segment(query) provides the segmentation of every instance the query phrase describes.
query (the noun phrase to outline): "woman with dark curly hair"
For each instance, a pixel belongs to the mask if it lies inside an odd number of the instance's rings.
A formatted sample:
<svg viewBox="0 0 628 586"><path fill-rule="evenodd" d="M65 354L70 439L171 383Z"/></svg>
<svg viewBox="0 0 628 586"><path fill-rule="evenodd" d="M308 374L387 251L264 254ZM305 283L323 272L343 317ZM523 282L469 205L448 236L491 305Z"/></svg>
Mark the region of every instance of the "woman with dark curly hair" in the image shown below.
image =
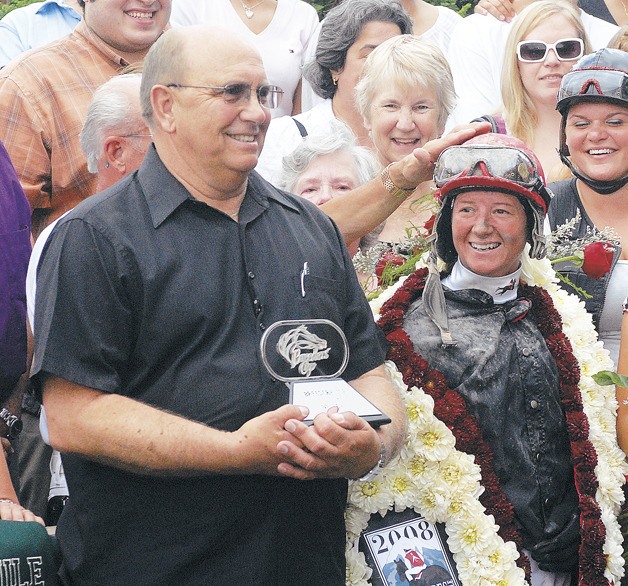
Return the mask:
<svg viewBox="0 0 628 586"><path fill-rule="evenodd" d="M325 101L308 111L294 117L286 116L273 119L266 135L264 146L256 170L272 183L280 177L282 158L293 150L307 134L329 133L329 121L336 119L346 124L357 138L358 144L365 146L372 146L361 115L355 107L354 90L367 56L380 44L391 37L412 32L412 23L407 13L397 1L379 0L347 0L331 10L323 21L314 61L305 67L304 76Z"/></svg>

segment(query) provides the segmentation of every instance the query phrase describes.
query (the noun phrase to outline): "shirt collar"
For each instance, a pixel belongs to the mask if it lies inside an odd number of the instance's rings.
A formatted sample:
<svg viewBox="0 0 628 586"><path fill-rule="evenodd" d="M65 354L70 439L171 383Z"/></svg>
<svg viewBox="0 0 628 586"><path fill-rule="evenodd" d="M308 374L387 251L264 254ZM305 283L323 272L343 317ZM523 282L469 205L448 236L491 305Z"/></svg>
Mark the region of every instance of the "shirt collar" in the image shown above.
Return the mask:
<svg viewBox="0 0 628 586"><path fill-rule="evenodd" d="M119 55L106 43L90 28L87 25L84 20L81 20L74 30L74 34L84 38L90 45L92 45L109 59L113 62L120 66L125 67L129 65L127 61Z"/></svg>
<svg viewBox="0 0 628 586"><path fill-rule="evenodd" d="M508 275L497 277L488 277L479 275L469 270L463 266L461 262L457 260L450 274L443 279L442 283L451 290L475 289L483 291L492 297L495 304L502 304L517 298L519 278L520 280L521 266L514 272Z"/></svg>
<svg viewBox="0 0 628 586"><path fill-rule="evenodd" d="M144 160L138 172L139 181L147 202L155 229L166 220L181 204L192 199L188 191L168 170L161 160L153 144L151 144ZM241 221L250 221L267 209L271 200L298 213L300 209L285 194L268 183L256 172L252 171L249 177L246 194L241 209L240 215Z"/></svg>
<svg viewBox="0 0 628 586"><path fill-rule="evenodd" d="M47 12L51 9L49 5L56 5L62 10L66 11L73 16L75 16L78 20L82 20L82 15L73 8L73 7L66 4L61 0L45 0L41 6L40 5L36 11L36 14L42 14Z"/></svg>

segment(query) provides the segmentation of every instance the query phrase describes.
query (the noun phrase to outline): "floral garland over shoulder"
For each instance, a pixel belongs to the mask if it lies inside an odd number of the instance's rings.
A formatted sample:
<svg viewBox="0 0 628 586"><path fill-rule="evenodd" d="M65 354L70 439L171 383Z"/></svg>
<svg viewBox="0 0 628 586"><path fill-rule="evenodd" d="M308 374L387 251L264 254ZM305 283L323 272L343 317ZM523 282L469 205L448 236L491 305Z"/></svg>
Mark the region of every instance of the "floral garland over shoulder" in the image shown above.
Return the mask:
<svg viewBox="0 0 628 586"><path fill-rule="evenodd" d="M366 527L372 514L413 509L433 523L444 523L460 579L464 586L512 586L528 584L529 568L526 558L520 554L521 539L514 522L514 511L500 488L492 466L492 455L462 397L447 387L444 377L413 351L411 343L401 327L406 307L423 292L426 269L420 269L383 292L371 306L391 345L387 370L404 399L409 421L407 438L400 454L371 482L351 482L346 513L347 539L347 585L367 585L372 572L358 548L358 538ZM622 539L617 517L623 498L622 487L628 467L616 441L615 420L617 406L613 386L599 386L591 376L601 369L612 369L612 362L597 337L592 321L582 302L559 287L550 260L534 261L525 255L520 294L532 300L537 324L558 367L562 401L566 412L581 514L580 583L584 586L618 585L624 573Z"/></svg>

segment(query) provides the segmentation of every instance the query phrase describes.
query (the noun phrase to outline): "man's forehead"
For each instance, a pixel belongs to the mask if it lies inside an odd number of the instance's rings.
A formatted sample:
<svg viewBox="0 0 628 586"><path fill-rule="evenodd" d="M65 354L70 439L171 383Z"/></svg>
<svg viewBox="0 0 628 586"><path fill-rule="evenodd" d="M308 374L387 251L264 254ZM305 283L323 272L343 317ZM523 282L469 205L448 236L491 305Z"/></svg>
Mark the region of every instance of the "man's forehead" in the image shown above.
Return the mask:
<svg viewBox="0 0 628 586"><path fill-rule="evenodd" d="M224 85L234 83L242 83L254 86L262 85L268 82L265 70L262 61L255 55L239 59L236 58L219 61L214 60L214 66L202 67L197 68L197 74L201 76L209 84Z"/></svg>

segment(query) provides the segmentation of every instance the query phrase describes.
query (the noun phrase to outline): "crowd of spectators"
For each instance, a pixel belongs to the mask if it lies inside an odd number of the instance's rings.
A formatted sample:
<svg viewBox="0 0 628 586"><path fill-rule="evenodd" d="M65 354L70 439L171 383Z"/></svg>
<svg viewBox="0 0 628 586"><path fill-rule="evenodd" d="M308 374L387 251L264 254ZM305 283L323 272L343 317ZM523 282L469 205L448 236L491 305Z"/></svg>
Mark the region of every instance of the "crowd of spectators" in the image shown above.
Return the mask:
<svg viewBox="0 0 628 586"><path fill-rule="evenodd" d="M615 231L609 272L595 280L570 260L559 266L568 293L580 295L618 371L628 362L621 329L628 291L628 172L628 12L615 1L480 0L469 17L421 0L337 0L323 18L304 0L45 0L12 11L0 20L0 432L0 554L26 576L36 556L51 584L253 583L344 584L346 480L369 482L400 453L407 426L401 397L385 362L388 345L372 316L362 287L377 277L355 273L352 255L395 248L435 219L427 266L418 297L399 316L412 345L466 401L494 455L498 484L512 504L522 559L530 559L533 586L582 584L585 502L571 459L569 420L561 410L561 365L518 291L525 257L544 259L549 232L571 221L574 242L594 231ZM275 323L308 325L325 319L336 324L349 351L340 375L389 418L382 426L332 406L306 425L307 409L290 404L289 388L268 372L260 340ZM620 447L627 445L626 390L618 389ZM297 362L322 339L311 334L290 358ZM15 555L2 546L5 531L16 531ZM411 371L394 351L389 355L405 377Z"/></svg>

